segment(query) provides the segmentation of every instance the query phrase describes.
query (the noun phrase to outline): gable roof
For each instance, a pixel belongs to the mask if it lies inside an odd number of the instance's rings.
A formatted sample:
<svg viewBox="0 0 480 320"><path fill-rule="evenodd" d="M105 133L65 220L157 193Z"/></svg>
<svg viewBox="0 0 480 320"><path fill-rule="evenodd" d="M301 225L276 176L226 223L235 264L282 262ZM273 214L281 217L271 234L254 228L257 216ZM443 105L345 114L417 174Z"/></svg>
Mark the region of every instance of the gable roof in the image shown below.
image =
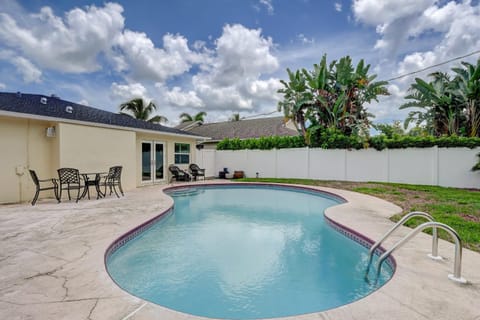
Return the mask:
<svg viewBox="0 0 480 320"><path fill-rule="evenodd" d="M270 117L268 118L264 118L245 120L198 124L195 126L181 126L187 131L203 136L207 136L213 138L208 142L216 142L224 139L225 138L238 138L240 139L255 138L270 136L297 136L298 132L289 128L285 125L283 117Z"/></svg>
<svg viewBox="0 0 480 320"><path fill-rule="evenodd" d="M186 136L194 138L204 138L192 132L183 131L176 128L167 127L162 125L136 119L127 115L118 114L95 108L63 100L55 96L51 97L35 94L13 93L4 93L0 92L0 115L22 115L27 118L42 118L46 120L69 122L73 123L80 122L102 126L118 127L159 132L169 135L177 135Z"/></svg>

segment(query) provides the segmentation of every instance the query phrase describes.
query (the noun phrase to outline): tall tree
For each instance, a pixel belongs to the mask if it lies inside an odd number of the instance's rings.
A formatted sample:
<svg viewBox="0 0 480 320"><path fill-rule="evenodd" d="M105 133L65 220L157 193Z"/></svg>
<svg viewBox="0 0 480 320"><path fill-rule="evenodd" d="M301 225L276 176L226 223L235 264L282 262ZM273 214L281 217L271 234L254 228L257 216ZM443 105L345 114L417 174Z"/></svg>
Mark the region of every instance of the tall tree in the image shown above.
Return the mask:
<svg viewBox="0 0 480 320"><path fill-rule="evenodd" d="M400 106L400 109L411 108L413 107L418 109L410 112L405 121L405 129L411 121L415 121L417 126L424 122L427 129L432 134L437 136L444 135L458 134L460 126L461 109L459 107L453 92L453 85L449 75L443 72L434 72L428 76L433 79L430 83L418 78L415 79L415 83L411 84L409 90L409 94L404 98L412 100Z"/></svg>
<svg viewBox="0 0 480 320"><path fill-rule="evenodd" d="M204 119L207 114L208 113L201 111L203 112L199 112L193 116L189 114L184 112L185 113L180 114L181 123L189 122L194 121L198 121L201 123L205 122L204 121Z"/></svg>
<svg viewBox="0 0 480 320"><path fill-rule="evenodd" d="M459 135L475 137L480 136L480 58L475 65L465 62L461 62L463 67L452 68L454 78L444 72L435 72L427 76L432 79L429 83L419 78L415 78L415 83L411 84L408 95L404 98L411 100L400 107L400 109L415 107L416 109L410 112L405 121L405 128L412 121L416 122L417 126L421 124L433 135Z"/></svg>
<svg viewBox="0 0 480 320"><path fill-rule="evenodd" d="M325 54L319 64L315 64L312 71L304 69L293 72L287 69L289 81L280 81L285 87L277 91L283 94L283 100L279 102L278 107L279 111L283 111L285 116L291 119L303 135L307 144L309 144L309 137L305 123L310 122L310 128L334 128L348 135L357 133L361 131L367 132L370 125L369 118L371 116L363 105L374 100L378 101L378 95L389 95L385 81L375 82L376 75L368 75L370 65L366 65L362 59L354 69L350 56L346 56L337 61L333 60L329 65Z"/></svg>
<svg viewBox="0 0 480 320"><path fill-rule="evenodd" d="M136 98L131 100L120 105L121 114L127 115L137 119L142 120L149 122L156 123L165 123L169 121L165 116L158 115L150 117L152 113L156 110L156 105L151 100L147 105L142 98ZM122 112L126 110L128 112Z"/></svg>
<svg viewBox="0 0 480 320"><path fill-rule="evenodd" d="M454 86L456 87L455 93L458 97L460 103L465 110L466 122L466 133L468 136L475 137L480 135L480 59L478 59L476 65L473 65L467 62L462 62L463 68L451 68L456 74Z"/></svg>
<svg viewBox="0 0 480 320"><path fill-rule="evenodd" d="M286 87L277 91L283 94L284 96L283 100L278 102L278 111L283 111L285 118L290 119L298 131L301 132L304 137L306 137L306 133L305 114L308 109L313 103L313 97L307 89L307 85L305 75L299 70L293 72L287 68L287 73L289 78L289 82L282 80L279 81Z"/></svg>

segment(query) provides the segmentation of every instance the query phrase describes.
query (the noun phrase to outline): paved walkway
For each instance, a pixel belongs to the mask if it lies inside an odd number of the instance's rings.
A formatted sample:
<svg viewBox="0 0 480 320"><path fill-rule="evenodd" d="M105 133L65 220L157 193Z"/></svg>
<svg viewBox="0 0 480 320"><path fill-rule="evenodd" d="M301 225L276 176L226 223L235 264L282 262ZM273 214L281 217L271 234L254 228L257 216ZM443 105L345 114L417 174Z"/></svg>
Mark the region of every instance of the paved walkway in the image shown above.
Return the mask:
<svg viewBox="0 0 480 320"><path fill-rule="evenodd" d="M106 272L103 259L105 251L112 241L132 228L164 211L172 205L172 200L162 192L163 186L152 186L129 191L124 198L110 197L106 199L56 203L52 200L40 200L34 208L28 204L0 205L0 319L119 319L202 319L170 310L133 297L116 286ZM462 286L447 279L453 268L453 245L440 240L440 254L446 256L447 260L438 262L426 258L432 240L427 234L421 234L395 253L397 270L392 280L379 290L354 303L324 312L293 317L288 319L450 319L480 320L480 254L464 249L462 274L470 283ZM373 239L378 239L392 224L387 218L401 209L380 199L346 191L334 190L340 195L347 199L348 203L327 209L326 214L333 219ZM387 247L409 231L403 227L394 238L386 243Z"/></svg>

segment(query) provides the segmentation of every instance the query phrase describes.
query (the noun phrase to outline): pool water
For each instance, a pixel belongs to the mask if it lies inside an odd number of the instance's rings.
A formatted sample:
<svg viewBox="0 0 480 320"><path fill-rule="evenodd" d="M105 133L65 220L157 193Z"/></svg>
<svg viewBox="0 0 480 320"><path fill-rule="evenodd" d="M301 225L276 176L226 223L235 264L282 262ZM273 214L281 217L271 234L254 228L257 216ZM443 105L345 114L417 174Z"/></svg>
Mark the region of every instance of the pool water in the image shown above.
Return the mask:
<svg viewBox="0 0 480 320"><path fill-rule="evenodd" d="M291 188L281 188L265 186L238 187L197 187L182 191L171 192L174 202L174 211L110 255L107 261L107 269L114 281L125 290L136 296L168 308L194 315L217 318L242 319L281 317L322 311L349 303L367 295L385 283L392 275L391 267L384 268L376 285L367 283L364 278L368 250L356 242L346 237L329 226L323 215L324 209L342 202L332 197Z"/></svg>

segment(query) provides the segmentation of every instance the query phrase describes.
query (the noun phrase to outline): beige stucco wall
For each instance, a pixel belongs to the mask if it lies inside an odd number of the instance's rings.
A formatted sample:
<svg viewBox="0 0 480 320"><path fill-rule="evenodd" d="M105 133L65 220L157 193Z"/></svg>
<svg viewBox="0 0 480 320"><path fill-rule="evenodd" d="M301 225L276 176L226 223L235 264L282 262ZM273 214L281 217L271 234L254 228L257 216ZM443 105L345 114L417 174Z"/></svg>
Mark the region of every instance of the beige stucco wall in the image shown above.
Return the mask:
<svg viewBox="0 0 480 320"><path fill-rule="evenodd" d="M79 124L62 123L4 116L0 116L0 203L11 203L27 201L31 201L35 192L35 187L31 179L28 169L32 169L36 171L40 179L57 178L57 168L64 167L71 167L76 168L83 172L107 172L110 166L123 165L122 180L123 190L127 191L142 185L141 176L141 141L158 141L164 143L165 161L165 173L166 179L160 183L169 181L168 165L174 163L174 143L189 143L191 152L190 163L196 160L195 138L171 136L163 134L137 132L127 129L104 128ZM56 137L46 137L46 127L55 126L56 132ZM40 198L53 197L53 192L40 192Z"/></svg>
<svg viewBox="0 0 480 320"><path fill-rule="evenodd" d="M59 140L59 163L58 167L70 167L79 169L79 171L84 173L91 172L107 172L110 166L119 165L123 166L122 177L122 185L124 190L132 189L136 187L136 156L135 158L136 147L135 132L131 131L72 124L58 123L57 136Z"/></svg>
<svg viewBox="0 0 480 320"><path fill-rule="evenodd" d="M0 203L8 203L26 201L30 201L33 197L35 188L28 171L30 169L35 170L40 179L52 178L56 175L55 168L55 160L56 156L55 151L56 138L52 138L46 137L46 128L55 124L50 122L27 119L22 119L7 117L0 117L0 148L1 152L0 161ZM54 195L42 191L42 197Z"/></svg>

